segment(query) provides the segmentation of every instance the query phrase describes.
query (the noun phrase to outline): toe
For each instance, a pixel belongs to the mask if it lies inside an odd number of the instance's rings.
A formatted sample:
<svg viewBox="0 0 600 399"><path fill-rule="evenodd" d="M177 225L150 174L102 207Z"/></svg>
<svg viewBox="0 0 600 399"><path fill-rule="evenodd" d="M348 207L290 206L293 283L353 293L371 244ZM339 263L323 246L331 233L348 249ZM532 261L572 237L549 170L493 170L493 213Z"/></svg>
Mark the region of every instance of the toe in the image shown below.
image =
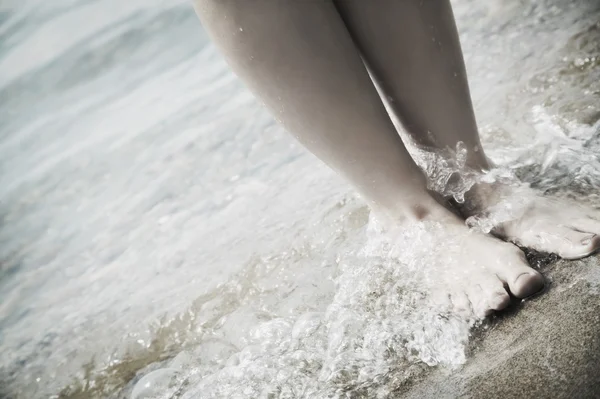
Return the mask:
<svg viewBox="0 0 600 399"><path fill-rule="evenodd" d="M577 224L573 223L569 226L563 225L557 225L553 223L543 223L515 232L514 236L519 239L512 240L522 245L544 252L554 253L566 259L578 259L589 255L597 250L600 246L600 232L596 234L594 230L589 229L590 226L586 223L581 223Z"/></svg>
<svg viewBox="0 0 600 399"><path fill-rule="evenodd" d="M566 227L558 231L554 234L546 234L546 241L549 248L555 248L555 250L551 251L556 253L564 259L578 259L589 255L597 251L600 247L600 235L593 232L579 231L578 227L574 226L577 230Z"/></svg>
<svg viewBox="0 0 600 399"><path fill-rule="evenodd" d="M466 316L467 317L473 314L472 307L471 309L471 304L465 292L457 292L452 294L451 295L451 300L454 308L456 312L460 315Z"/></svg>
<svg viewBox="0 0 600 399"><path fill-rule="evenodd" d="M498 311L504 309L509 306L511 301L510 296L506 290L502 281L494 276L488 276L480 282L480 286L484 294L486 301L488 307L493 310Z"/></svg>
<svg viewBox="0 0 600 399"><path fill-rule="evenodd" d="M506 308L510 305L511 302L510 295L504 290L501 291L496 291L488 294L488 304L490 308L496 311L502 310Z"/></svg>
<svg viewBox="0 0 600 399"><path fill-rule="evenodd" d="M573 229L577 231L579 234L577 238L581 250L572 257L564 257L568 259L580 258L591 254L600 250L600 221L594 219L590 217L574 220L571 225Z"/></svg>
<svg viewBox="0 0 600 399"><path fill-rule="evenodd" d="M513 252L513 256L507 256L503 265L497 272L502 282L506 284L512 295L518 298L525 298L538 292L543 288L545 283L542 275L538 272L534 270L528 265L523 253L517 250L517 252Z"/></svg>
<svg viewBox="0 0 600 399"><path fill-rule="evenodd" d="M563 258L571 260L583 258L588 256L596 252L600 249L600 235L587 233L581 233L577 232L577 237L578 241L572 241L573 245L566 245L563 251L557 254Z"/></svg>
<svg viewBox="0 0 600 399"><path fill-rule="evenodd" d="M568 225L558 225L553 222L548 222L540 223L523 228L511 230L512 236L512 240L524 246L544 252L554 253L565 259L578 259L589 255L597 251L600 247L600 223L590 219L579 220Z"/></svg>
<svg viewBox="0 0 600 399"><path fill-rule="evenodd" d="M507 278L510 291L516 298L526 298L542 290L545 284L543 276L538 272L532 269L530 270Z"/></svg>
<svg viewBox="0 0 600 399"><path fill-rule="evenodd" d="M511 302L510 296L504 287L501 285L495 287L486 289L486 297L487 305L492 309L496 311L502 310L509 306Z"/></svg>
<svg viewBox="0 0 600 399"><path fill-rule="evenodd" d="M468 298L474 315L481 318L488 316L493 313L494 310L488 305L486 296L481 286L479 285L475 285L469 287L466 292Z"/></svg>

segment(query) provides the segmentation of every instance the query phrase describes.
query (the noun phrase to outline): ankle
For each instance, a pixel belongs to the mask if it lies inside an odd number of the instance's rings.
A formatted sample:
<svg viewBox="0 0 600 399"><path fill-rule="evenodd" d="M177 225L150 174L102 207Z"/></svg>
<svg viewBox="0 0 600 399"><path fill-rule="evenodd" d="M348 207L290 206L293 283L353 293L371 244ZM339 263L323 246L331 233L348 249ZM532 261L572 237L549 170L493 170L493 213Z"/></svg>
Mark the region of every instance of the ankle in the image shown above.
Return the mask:
<svg viewBox="0 0 600 399"><path fill-rule="evenodd" d="M464 195L464 202L460 204L455 204L460 209L463 216L468 217L485 211L502 203L512 202L516 199L520 203L534 196L532 189L527 185L522 183L515 176L510 176L494 175L490 173L488 176L483 175Z"/></svg>
<svg viewBox="0 0 600 399"><path fill-rule="evenodd" d="M381 219L386 221L392 225L396 225L408 222L431 221L436 221L440 222L449 221L454 221L457 217L459 213L449 202L444 200L439 194L432 192L425 191L422 195L413 197L410 201L397 202L392 206L382 206L381 204L371 203L371 208L376 215Z"/></svg>

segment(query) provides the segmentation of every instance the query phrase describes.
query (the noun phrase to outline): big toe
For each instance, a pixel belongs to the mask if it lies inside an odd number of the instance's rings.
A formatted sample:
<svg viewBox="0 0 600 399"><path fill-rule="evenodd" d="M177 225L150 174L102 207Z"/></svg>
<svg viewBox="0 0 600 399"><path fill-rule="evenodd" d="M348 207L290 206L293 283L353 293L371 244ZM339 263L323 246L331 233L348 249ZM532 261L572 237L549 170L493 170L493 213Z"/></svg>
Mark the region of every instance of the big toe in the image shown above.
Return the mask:
<svg viewBox="0 0 600 399"><path fill-rule="evenodd" d="M573 259L580 258L591 254L600 250L600 221L596 218L589 216L588 217L580 218L576 220L572 221L572 229L579 233L575 239L581 248L573 257L566 257L564 258Z"/></svg>
<svg viewBox="0 0 600 399"><path fill-rule="evenodd" d="M547 251L556 253L564 259L577 259L585 257L597 251L600 247L600 236L594 232L588 232L576 230L568 227L563 227L559 230L545 235L544 241Z"/></svg>
<svg viewBox="0 0 600 399"><path fill-rule="evenodd" d="M509 278L508 284L510 291L515 297L520 298L525 298L535 294L544 288L545 282L543 276L538 272L532 269L529 270L529 271L521 273L512 279L512 283Z"/></svg>
<svg viewBox="0 0 600 399"><path fill-rule="evenodd" d="M600 235L592 233L583 233L577 232L577 239L572 246L562 253L561 256L566 259L579 259L590 255L596 252L600 249Z"/></svg>
<svg viewBox="0 0 600 399"><path fill-rule="evenodd" d="M545 284L543 276L538 272L534 270L528 265L523 253L520 250L511 257L507 257L506 261L501 270L498 271L498 275L501 279L508 287L513 296L520 298L526 298L542 290Z"/></svg>

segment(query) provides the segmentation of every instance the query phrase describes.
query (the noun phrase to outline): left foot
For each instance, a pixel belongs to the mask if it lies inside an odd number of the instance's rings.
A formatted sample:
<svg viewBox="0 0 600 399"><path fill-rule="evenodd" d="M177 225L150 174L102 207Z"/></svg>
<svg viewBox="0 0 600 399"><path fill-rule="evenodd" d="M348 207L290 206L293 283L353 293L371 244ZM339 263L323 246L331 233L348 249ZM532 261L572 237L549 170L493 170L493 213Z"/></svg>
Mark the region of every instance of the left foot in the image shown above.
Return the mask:
<svg viewBox="0 0 600 399"><path fill-rule="evenodd" d="M488 184L478 183L465 196L465 203L459 206L470 224L478 224L498 236L521 246L530 248L543 252L554 253L565 259L577 259L589 256L600 249L600 212L595 210L564 201L549 199L535 194L532 189L499 183Z"/></svg>

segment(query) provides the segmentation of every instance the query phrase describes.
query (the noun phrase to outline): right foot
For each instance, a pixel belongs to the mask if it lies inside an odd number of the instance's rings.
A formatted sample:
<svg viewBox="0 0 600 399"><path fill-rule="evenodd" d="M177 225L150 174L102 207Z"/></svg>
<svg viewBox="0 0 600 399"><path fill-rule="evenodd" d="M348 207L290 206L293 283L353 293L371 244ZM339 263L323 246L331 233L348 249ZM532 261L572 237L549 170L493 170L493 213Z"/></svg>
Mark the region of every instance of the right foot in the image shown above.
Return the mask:
<svg viewBox="0 0 600 399"><path fill-rule="evenodd" d="M530 267L522 251L517 247L494 237L471 230L465 225L464 221L440 205L436 205L421 222L430 226L432 232L428 246L434 252L441 248L441 254L432 254L433 258L426 271L427 287L433 289L433 296L444 299L458 314L474 314L480 318L509 306L511 302L511 295L517 298L526 298L540 291L544 286L544 279L542 275Z"/></svg>

